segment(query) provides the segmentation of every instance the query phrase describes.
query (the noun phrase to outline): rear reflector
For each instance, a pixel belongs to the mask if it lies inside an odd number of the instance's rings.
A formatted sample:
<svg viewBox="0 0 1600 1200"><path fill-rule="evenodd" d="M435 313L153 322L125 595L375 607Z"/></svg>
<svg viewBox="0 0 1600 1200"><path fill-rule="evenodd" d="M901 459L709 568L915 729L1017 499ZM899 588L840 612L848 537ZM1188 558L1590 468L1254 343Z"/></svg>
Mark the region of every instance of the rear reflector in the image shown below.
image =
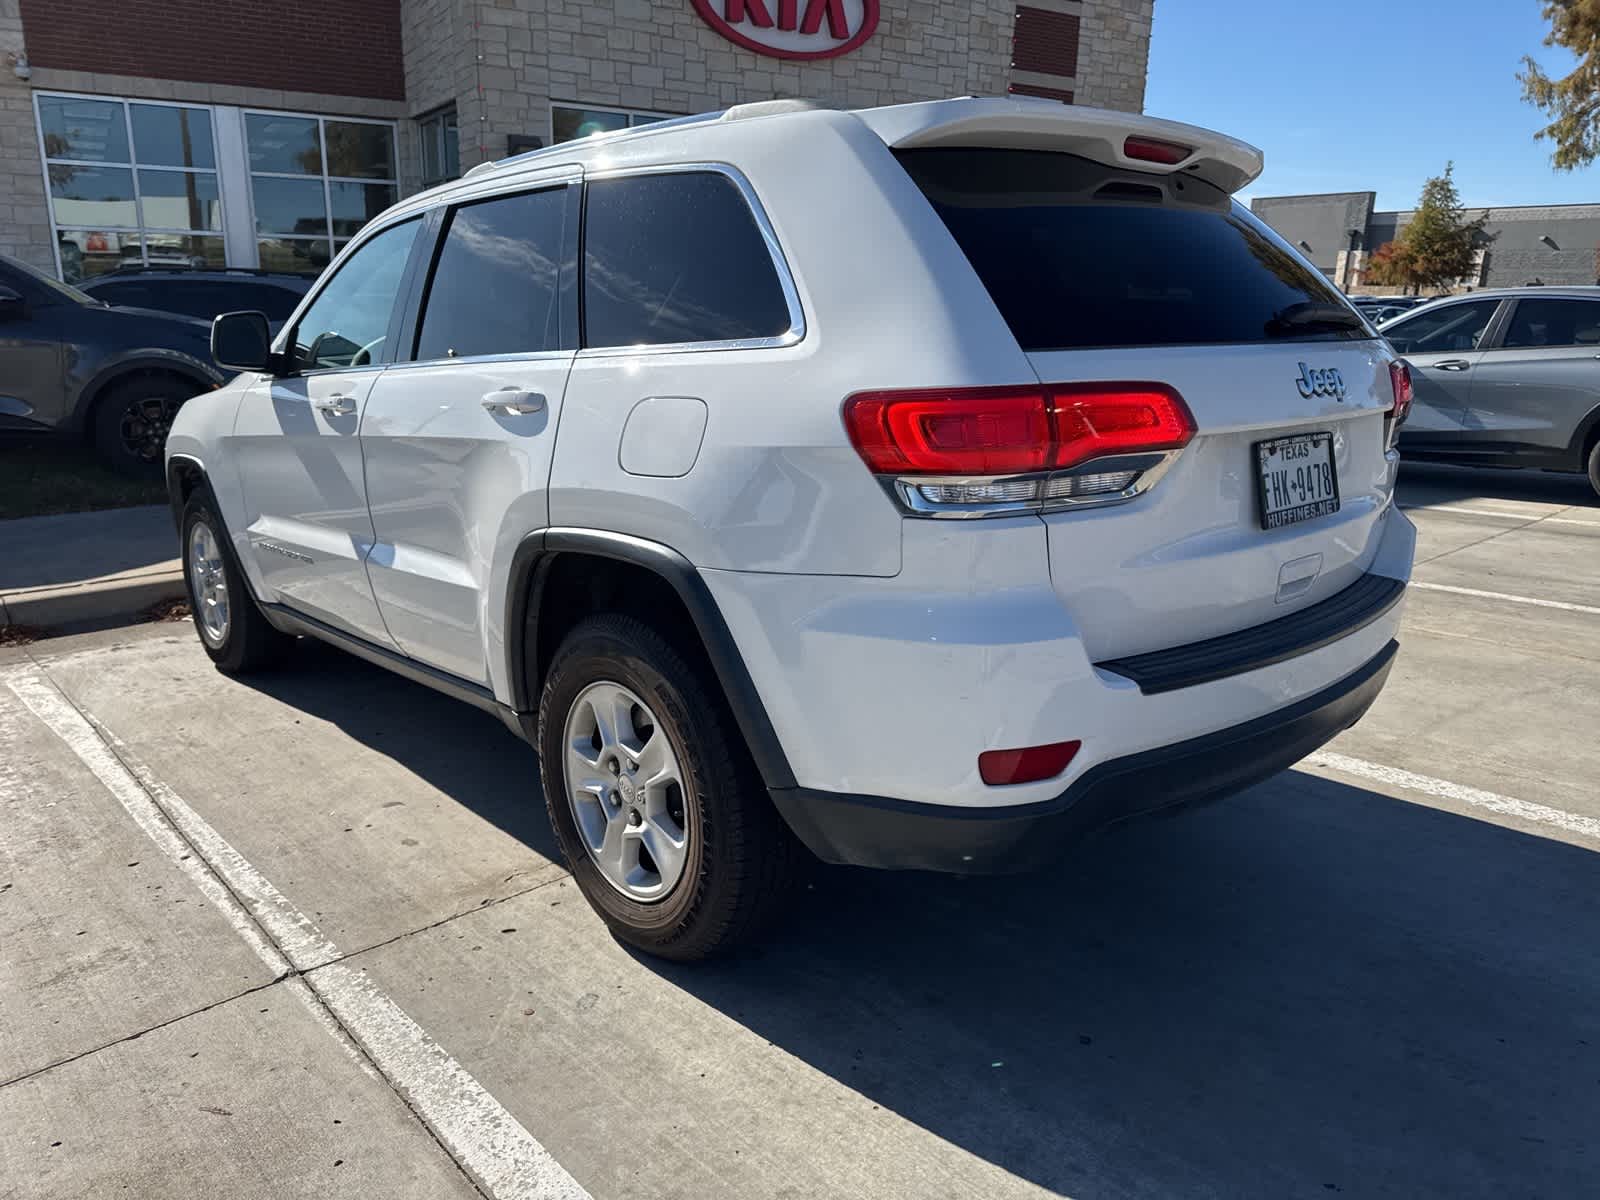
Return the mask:
<svg viewBox="0 0 1600 1200"><path fill-rule="evenodd" d="M1168 165L1175 165L1182 162L1194 152L1192 147L1151 138L1131 136L1125 140L1123 150L1126 158Z"/></svg>
<svg viewBox="0 0 1600 1200"><path fill-rule="evenodd" d="M1402 361L1390 362L1389 368L1394 399L1394 404L1390 415L1396 427L1406 421L1414 396L1414 388L1408 364Z"/></svg>
<svg viewBox="0 0 1600 1200"><path fill-rule="evenodd" d="M848 434L871 471L884 475L1006 476L1065 469L1104 455L1178 449L1189 443L1197 427L1180 394L1166 385L1148 383L1096 383L980 389L947 389L861 393L845 401L844 419Z"/></svg>
<svg viewBox="0 0 1600 1200"><path fill-rule="evenodd" d="M1070 763L1081 746L1081 741L1074 740L1064 742L1014 750L1000 750L984 752L979 757L980 776L986 785L995 786L1032 782L1053 777L1063 771Z"/></svg>

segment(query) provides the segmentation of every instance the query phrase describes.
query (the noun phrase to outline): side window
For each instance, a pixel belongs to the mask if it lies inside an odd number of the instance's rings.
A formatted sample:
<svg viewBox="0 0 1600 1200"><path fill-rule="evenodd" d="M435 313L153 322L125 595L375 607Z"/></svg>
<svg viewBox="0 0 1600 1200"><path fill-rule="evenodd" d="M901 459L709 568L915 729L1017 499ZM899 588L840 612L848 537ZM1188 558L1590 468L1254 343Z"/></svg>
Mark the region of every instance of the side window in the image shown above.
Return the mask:
<svg viewBox="0 0 1600 1200"><path fill-rule="evenodd" d="M1600 302L1566 299L1523 299L1518 301L1504 340L1504 348L1528 348L1586 346L1600 345Z"/></svg>
<svg viewBox="0 0 1600 1200"><path fill-rule="evenodd" d="M1383 331L1400 353L1466 352L1476 349L1499 304L1498 299L1456 304L1431 305Z"/></svg>
<svg viewBox="0 0 1600 1200"><path fill-rule="evenodd" d="M384 230L359 247L322 289L296 326L293 341L297 362L303 371L369 365L381 361L387 331L408 256L421 223L414 219Z"/></svg>
<svg viewBox="0 0 1600 1200"><path fill-rule="evenodd" d="M563 254L568 191L565 185L534 192L503 196L458 207L451 213L429 286L421 320L415 357L420 360L560 349L558 282Z"/></svg>
<svg viewBox="0 0 1600 1200"><path fill-rule="evenodd" d="M594 347L709 342L778 336L791 329L790 314L771 253L739 186L720 172L688 172L624 177L586 184L584 232L584 345Z"/></svg>

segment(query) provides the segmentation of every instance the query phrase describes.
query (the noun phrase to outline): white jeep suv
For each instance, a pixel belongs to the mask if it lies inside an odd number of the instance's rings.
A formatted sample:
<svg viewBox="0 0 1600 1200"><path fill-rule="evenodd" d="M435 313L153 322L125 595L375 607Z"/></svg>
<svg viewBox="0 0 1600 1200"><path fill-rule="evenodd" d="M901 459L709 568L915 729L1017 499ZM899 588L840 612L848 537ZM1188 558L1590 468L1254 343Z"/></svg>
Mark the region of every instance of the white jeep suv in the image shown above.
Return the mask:
<svg viewBox="0 0 1600 1200"><path fill-rule="evenodd" d="M538 749L547 811L579 886L620 938L667 957L700 958L747 937L774 908L807 849L828 862L969 872L1012 871L1050 860L1068 840L1119 818L1238 790L1291 764L1361 717L1389 673L1415 531L1393 504L1395 432L1411 397L1407 369L1315 269L1229 197L1261 170L1258 150L1190 126L1028 99L963 99L849 112L774 101L573 142L479 167L375 218L331 266L272 345L259 313L218 317L213 352L242 375L183 407L168 440L168 472L199 635L225 672L274 663L289 635L315 636L495 713Z"/></svg>

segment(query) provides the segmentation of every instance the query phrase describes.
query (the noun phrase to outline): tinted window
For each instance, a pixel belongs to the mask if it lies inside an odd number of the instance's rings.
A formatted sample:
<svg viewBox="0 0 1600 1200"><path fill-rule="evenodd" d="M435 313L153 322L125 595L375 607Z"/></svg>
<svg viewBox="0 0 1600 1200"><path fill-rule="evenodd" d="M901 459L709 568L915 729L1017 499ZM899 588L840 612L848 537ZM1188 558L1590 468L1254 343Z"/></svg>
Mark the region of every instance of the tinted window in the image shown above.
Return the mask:
<svg viewBox="0 0 1600 1200"><path fill-rule="evenodd" d="M647 175L594 182L586 187L584 278L585 345L598 347L730 340L778 336L791 329L790 315L772 256L749 207L735 182L723 175L704 171L677 174Z"/></svg>
<svg viewBox="0 0 1600 1200"><path fill-rule="evenodd" d="M557 288L564 243L567 188L558 188L497 198L456 208L450 218L429 288L415 355L421 360L501 353L530 352L561 348Z"/></svg>
<svg viewBox="0 0 1600 1200"><path fill-rule="evenodd" d="M246 310L262 311L271 321L287 320L300 296L291 290L268 284L203 280L166 279L119 283L109 283L97 288L95 294L113 304L148 307L209 320L219 313Z"/></svg>
<svg viewBox="0 0 1600 1200"><path fill-rule="evenodd" d="M1386 328L1383 332L1400 353L1463 352L1476 349L1500 302L1492 299L1448 305L1431 305Z"/></svg>
<svg viewBox="0 0 1600 1200"><path fill-rule="evenodd" d="M1578 345L1591 346L1600 344L1600 302L1564 299L1518 300L1504 340L1505 348L1565 347Z"/></svg>
<svg viewBox="0 0 1600 1200"><path fill-rule="evenodd" d="M385 229L356 250L319 293L296 327L294 339L297 358L303 370L367 365L382 361L386 334L401 279L420 224L416 219Z"/></svg>
<svg viewBox="0 0 1600 1200"><path fill-rule="evenodd" d="M1073 155L997 148L903 151L898 157L951 231L1023 349L1223 343L1367 337L1352 313L1347 326L1286 324L1274 318L1296 305L1332 305L1347 314L1344 298L1268 229L1220 190L1191 177L1180 179L1108 168Z"/></svg>

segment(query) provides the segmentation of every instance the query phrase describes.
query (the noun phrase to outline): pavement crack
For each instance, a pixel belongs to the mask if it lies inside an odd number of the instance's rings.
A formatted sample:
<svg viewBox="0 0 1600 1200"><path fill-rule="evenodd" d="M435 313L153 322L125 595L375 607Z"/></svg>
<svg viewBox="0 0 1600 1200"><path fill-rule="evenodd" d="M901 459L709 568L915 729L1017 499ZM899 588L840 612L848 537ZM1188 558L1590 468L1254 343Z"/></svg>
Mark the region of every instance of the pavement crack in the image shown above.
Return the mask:
<svg viewBox="0 0 1600 1200"><path fill-rule="evenodd" d="M76 1053L61 1058L0 1082L0 1090L102 1052L110 1048L137 1040L149 1034L172 1026L237 1000L266 990L285 982L285 977L278 977L172 1017L118 1038L112 1039Z"/></svg>

